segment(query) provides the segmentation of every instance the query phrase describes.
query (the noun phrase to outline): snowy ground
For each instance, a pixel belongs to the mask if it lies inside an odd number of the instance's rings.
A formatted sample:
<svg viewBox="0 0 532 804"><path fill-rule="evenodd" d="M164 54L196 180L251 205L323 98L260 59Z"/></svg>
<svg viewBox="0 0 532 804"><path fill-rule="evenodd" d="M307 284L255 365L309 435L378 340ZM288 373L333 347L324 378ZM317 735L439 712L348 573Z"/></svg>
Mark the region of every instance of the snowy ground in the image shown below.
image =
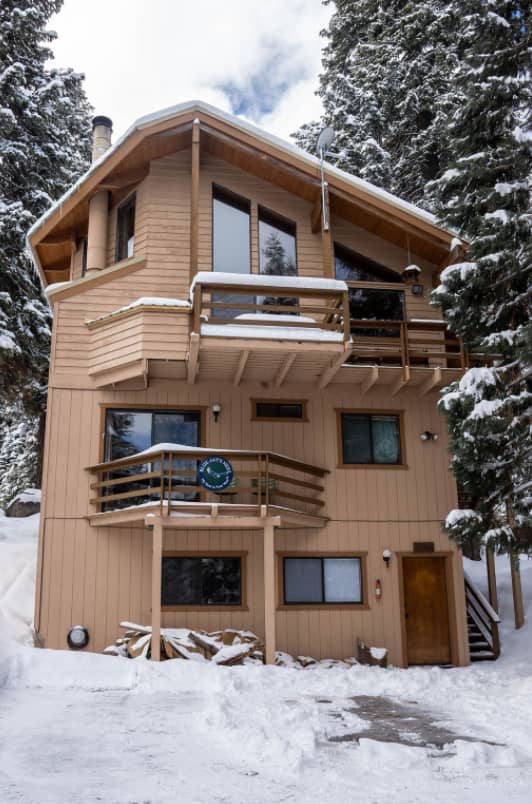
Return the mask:
<svg viewBox="0 0 532 804"><path fill-rule="evenodd" d="M498 560L499 592L503 622L503 655L499 661L461 669L419 668L408 670L356 667L350 670L317 668L302 671L258 666L222 668L176 660L160 664L95 655L39 650L28 647L37 518L10 521L0 516L0 640L0 724L0 802L8 802L203 802L349 802L411 804L418 802L508 804L529 802L532 773L532 626L532 560L521 565L530 622L517 634L512 627L511 595L507 559ZM474 741L456 740L441 749L408 746L362 738L359 742L332 740L367 729L370 724L358 717L352 697L361 695L384 696L416 707L450 730ZM486 567L468 563L468 574L478 576Z"/></svg>

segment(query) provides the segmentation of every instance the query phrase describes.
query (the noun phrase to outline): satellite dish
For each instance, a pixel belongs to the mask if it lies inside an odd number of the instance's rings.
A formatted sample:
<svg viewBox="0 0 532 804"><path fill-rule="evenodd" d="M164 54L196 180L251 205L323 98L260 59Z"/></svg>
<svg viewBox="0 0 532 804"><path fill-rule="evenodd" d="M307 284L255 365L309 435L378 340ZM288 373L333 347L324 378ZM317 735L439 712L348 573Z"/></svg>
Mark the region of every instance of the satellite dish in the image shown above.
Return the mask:
<svg viewBox="0 0 532 804"><path fill-rule="evenodd" d="M335 135L334 129L330 126L327 126L320 132L317 143L317 149L318 155L323 156L323 154L327 152L334 141Z"/></svg>

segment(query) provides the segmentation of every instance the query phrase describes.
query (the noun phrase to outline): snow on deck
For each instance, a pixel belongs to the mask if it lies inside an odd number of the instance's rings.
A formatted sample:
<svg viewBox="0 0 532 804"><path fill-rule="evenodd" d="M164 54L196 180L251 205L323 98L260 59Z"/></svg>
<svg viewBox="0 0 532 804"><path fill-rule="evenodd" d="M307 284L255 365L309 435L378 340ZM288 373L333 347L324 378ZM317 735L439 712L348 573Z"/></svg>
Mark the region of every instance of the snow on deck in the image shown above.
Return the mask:
<svg viewBox="0 0 532 804"><path fill-rule="evenodd" d="M294 327L272 326L262 327L258 325L216 324L202 323L200 334L204 336L235 338L247 338L304 341L314 341L343 343L343 333L314 327Z"/></svg>
<svg viewBox="0 0 532 804"><path fill-rule="evenodd" d="M285 276L254 274L244 274L208 271L197 272L192 282L190 290L192 300L195 284L209 285L213 284L234 285L256 288L260 286L282 288L302 292L306 290L318 290L343 292L349 290L345 281L325 278L304 276Z"/></svg>
<svg viewBox="0 0 532 804"><path fill-rule="evenodd" d="M179 298L155 297L141 297L131 303L123 306L89 321L86 322L90 324L111 318L133 309L145 307L164 307L185 309L190 310L191 306L190 302Z"/></svg>

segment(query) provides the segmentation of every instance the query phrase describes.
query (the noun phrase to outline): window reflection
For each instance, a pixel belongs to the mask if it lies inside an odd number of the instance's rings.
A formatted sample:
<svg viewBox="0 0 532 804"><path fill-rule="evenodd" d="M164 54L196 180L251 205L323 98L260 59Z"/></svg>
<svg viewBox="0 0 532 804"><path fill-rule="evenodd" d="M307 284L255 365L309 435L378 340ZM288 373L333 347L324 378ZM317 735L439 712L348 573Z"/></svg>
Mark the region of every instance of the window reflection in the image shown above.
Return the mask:
<svg viewBox="0 0 532 804"><path fill-rule="evenodd" d="M296 224L259 206L258 212L259 220L259 265L260 273L267 276L297 276L296 239ZM293 306L297 305L297 299L292 297L267 296L257 298L257 303L272 306ZM271 312L283 312L273 310Z"/></svg>
<svg viewBox="0 0 532 804"><path fill-rule="evenodd" d="M213 189L213 271L226 273L246 275L250 273L250 205L249 201L214 184ZM212 293L212 302L218 302L253 303L253 297L227 293ZM246 311L238 308L215 308L211 312L211 318L232 318Z"/></svg>

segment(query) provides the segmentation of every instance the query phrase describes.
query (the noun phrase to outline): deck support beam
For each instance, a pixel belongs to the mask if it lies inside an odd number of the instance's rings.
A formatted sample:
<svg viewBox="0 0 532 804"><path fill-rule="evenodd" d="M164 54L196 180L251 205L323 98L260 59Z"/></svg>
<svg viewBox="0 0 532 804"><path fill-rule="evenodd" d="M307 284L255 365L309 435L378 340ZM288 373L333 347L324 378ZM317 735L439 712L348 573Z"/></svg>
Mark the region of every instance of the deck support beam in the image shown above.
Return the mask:
<svg viewBox="0 0 532 804"><path fill-rule="evenodd" d="M152 580L151 603L151 626L152 630L151 643L151 657L152 661L160 661L161 608L162 563L163 524L160 518L155 518L153 525L152 542Z"/></svg>
<svg viewBox="0 0 532 804"><path fill-rule="evenodd" d="M283 383L287 375L297 356L295 352L290 352L286 354L286 355L274 379L273 383L274 387L280 387Z"/></svg>
<svg viewBox="0 0 532 804"><path fill-rule="evenodd" d="M248 360L250 355L250 350L246 350L241 353L233 380L233 385L237 387L240 383Z"/></svg>
<svg viewBox="0 0 532 804"><path fill-rule="evenodd" d="M265 664L275 664L276 640L276 622L275 599L275 555L274 534L275 532L273 523L267 519L264 524L263 533L264 568L264 606Z"/></svg>
<svg viewBox="0 0 532 804"><path fill-rule="evenodd" d="M194 384L199 370L200 334L192 332L190 336L190 343L187 364L187 384Z"/></svg>
<svg viewBox="0 0 532 804"><path fill-rule="evenodd" d="M390 393L391 397L396 396L403 387L408 384L410 377L410 370L408 366L405 366L402 372L395 382L392 385Z"/></svg>
<svg viewBox="0 0 532 804"><path fill-rule="evenodd" d="M328 366L325 367L318 379L318 387L322 389L326 387L332 380L350 356L353 350L353 344L346 347L343 353L330 362Z"/></svg>
<svg viewBox="0 0 532 804"><path fill-rule="evenodd" d="M442 375L440 367L435 367L431 375L423 383L420 387L420 395L423 396L427 395L428 393L438 386L441 382Z"/></svg>
<svg viewBox="0 0 532 804"><path fill-rule="evenodd" d="M377 382L379 378L379 366L371 366L369 370L365 380L361 383L361 396L365 396L373 387Z"/></svg>

